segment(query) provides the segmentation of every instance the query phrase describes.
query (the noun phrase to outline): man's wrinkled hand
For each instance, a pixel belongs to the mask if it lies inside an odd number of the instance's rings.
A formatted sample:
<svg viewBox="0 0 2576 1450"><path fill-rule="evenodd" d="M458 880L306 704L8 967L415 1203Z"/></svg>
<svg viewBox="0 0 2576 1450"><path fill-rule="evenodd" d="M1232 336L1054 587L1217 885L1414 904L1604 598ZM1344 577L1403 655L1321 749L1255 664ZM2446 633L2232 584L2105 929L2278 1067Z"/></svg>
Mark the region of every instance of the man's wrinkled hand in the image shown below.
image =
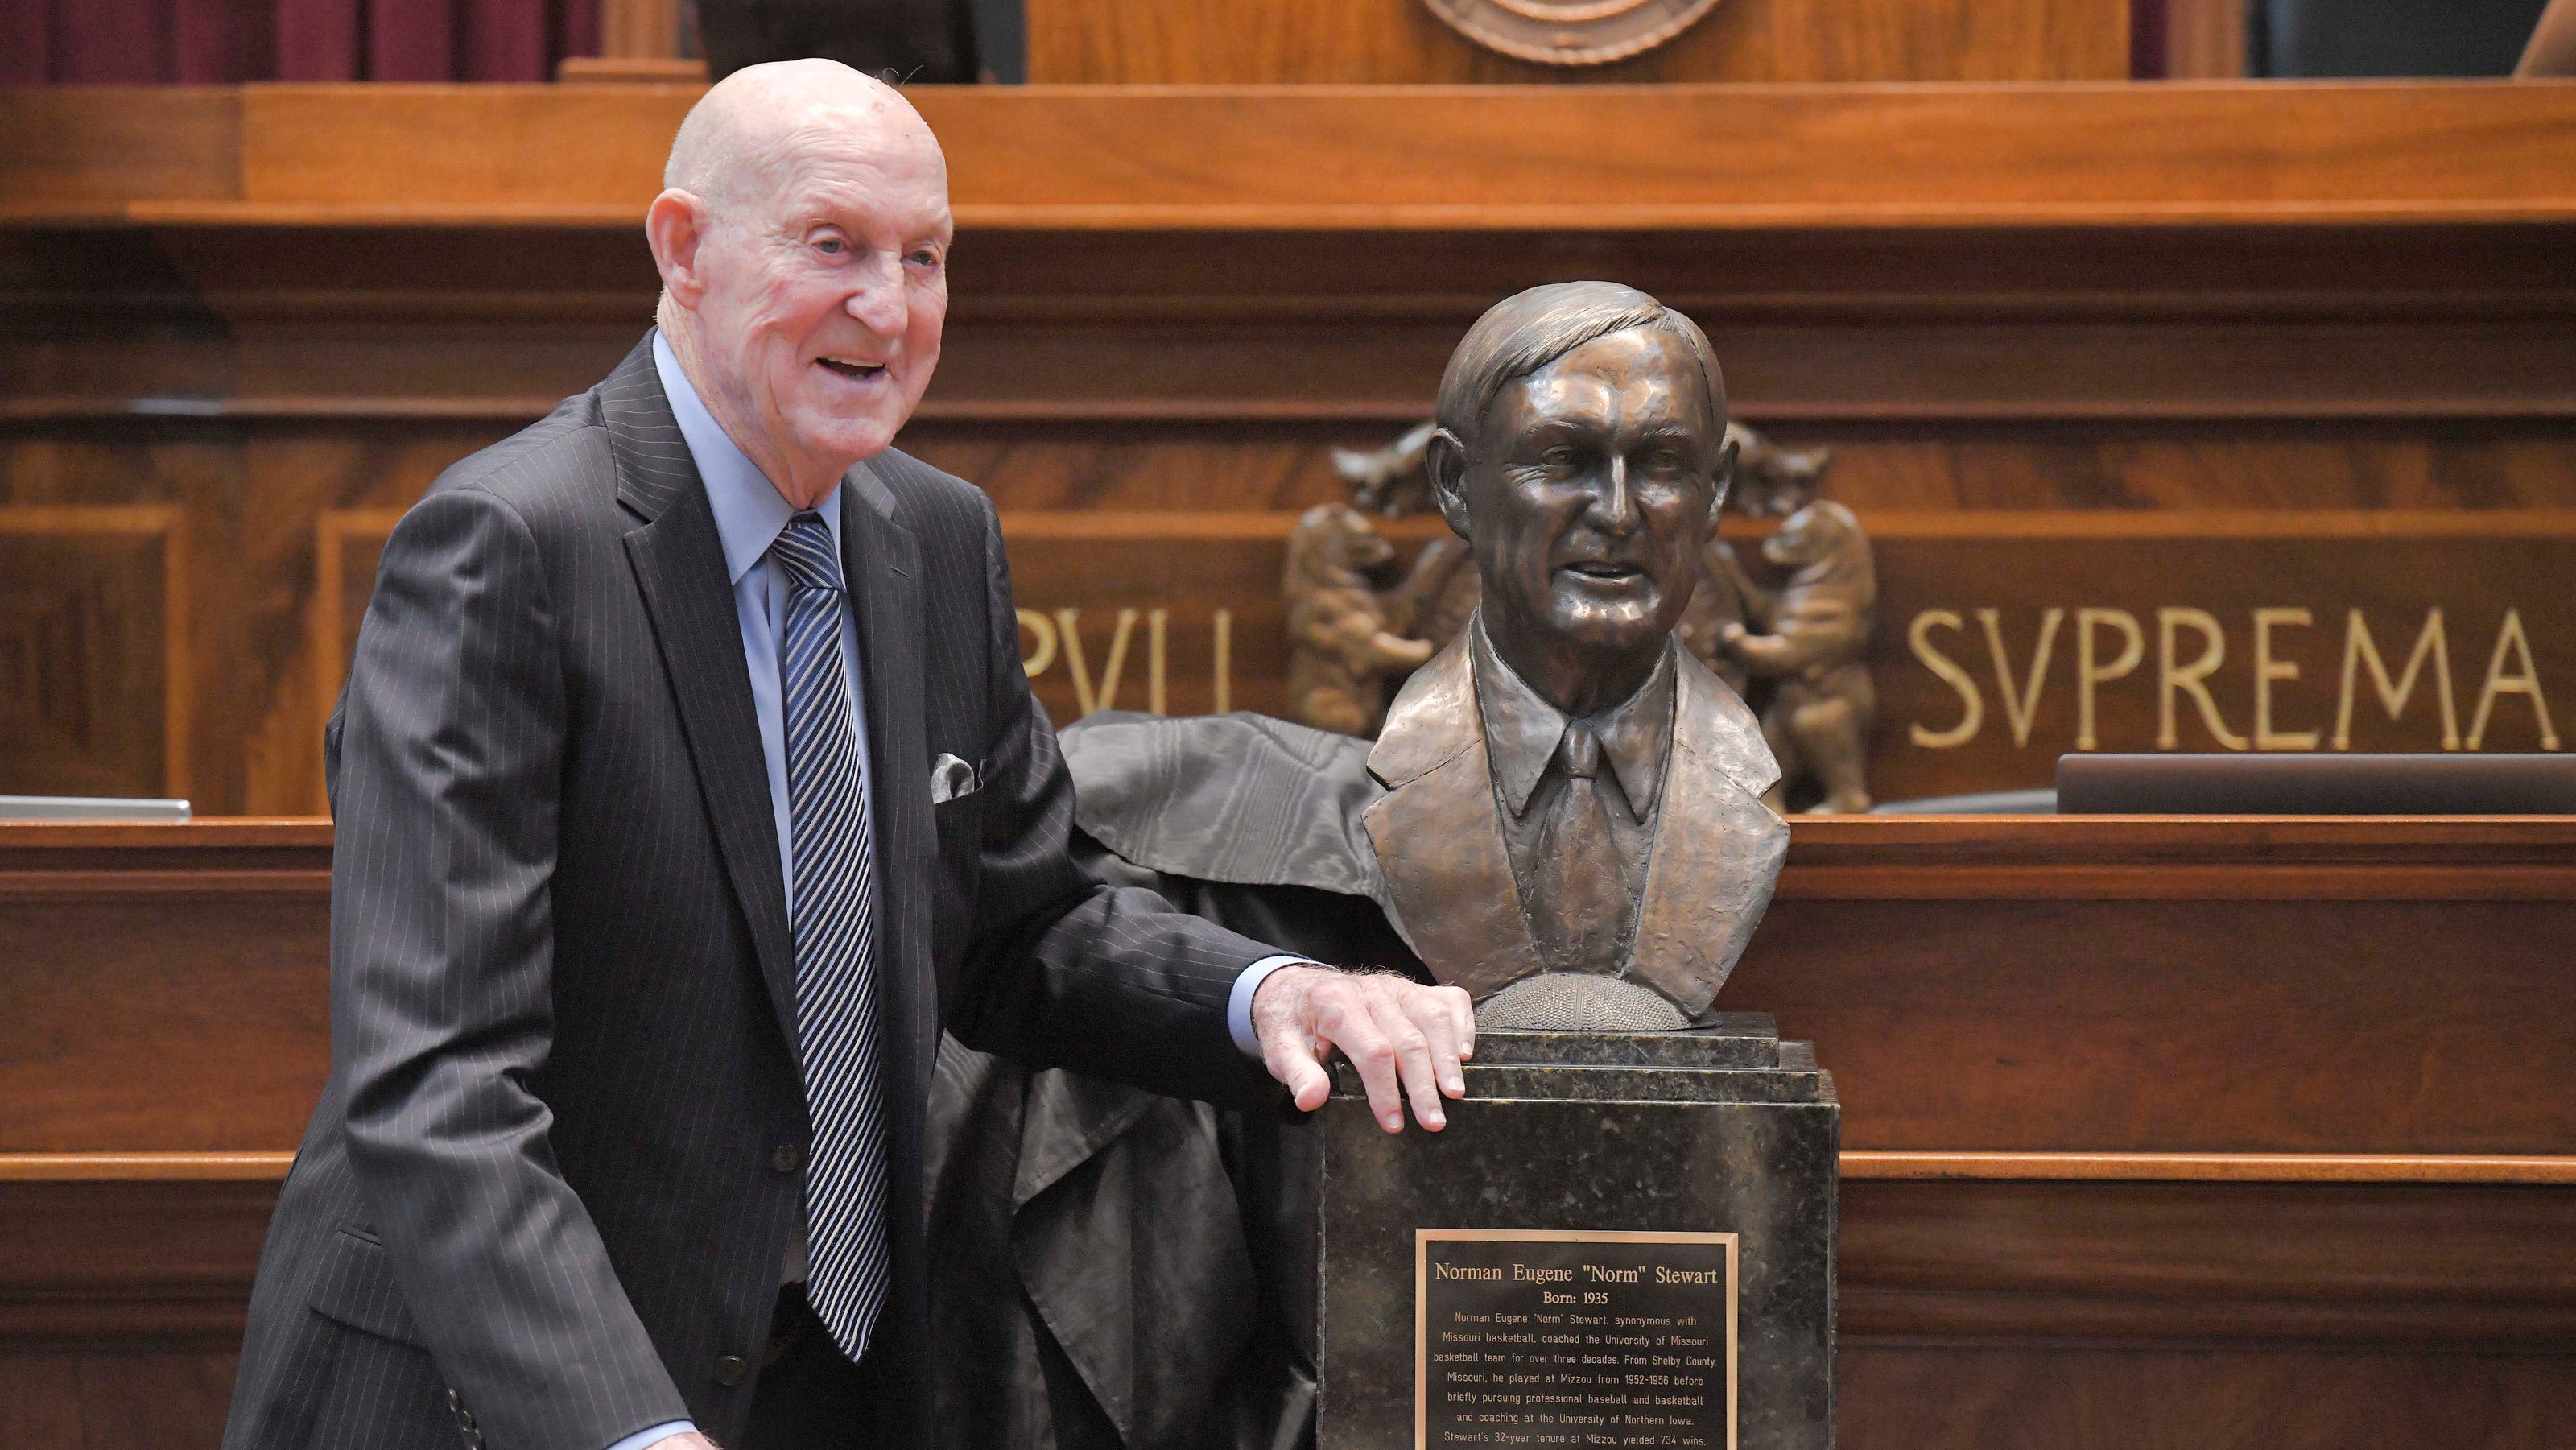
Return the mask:
<svg viewBox="0 0 2576 1450"><path fill-rule="evenodd" d="M1465 1096L1462 1062L1473 1055L1474 1021L1469 996L1457 986L1426 986L1395 974L1342 972L1314 966L1288 966L1272 972L1257 988L1250 1008L1267 1069L1290 1090L1299 1109L1313 1112L1330 1093L1330 1077L1321 1060L1327 1049L1338 1048L1359 1071L1373 1113L1386 1132L1401 1132L1407 1098L1416 1121L1433 1132L1446 1125L1440 1098Z"/></svg>

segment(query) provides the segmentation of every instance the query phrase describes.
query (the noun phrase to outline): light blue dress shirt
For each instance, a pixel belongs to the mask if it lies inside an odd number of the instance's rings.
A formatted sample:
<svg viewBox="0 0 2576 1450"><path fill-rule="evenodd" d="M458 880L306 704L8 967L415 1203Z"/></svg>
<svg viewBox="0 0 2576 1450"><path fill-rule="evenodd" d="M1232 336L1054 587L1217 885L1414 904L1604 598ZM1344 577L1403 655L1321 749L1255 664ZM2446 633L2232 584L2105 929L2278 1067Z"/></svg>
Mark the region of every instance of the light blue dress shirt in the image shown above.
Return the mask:
<svg viewBox="0 0 2576 1450"><path fill-rule="evenodd" d="M707 492L733 592L774 815L782 873L792 913L794 885L784 707L778 641L783 636L790 585L783 566L770 557L770 548L796 512L708 411L658 330L653 343L657 372L679 428ZM873 790L855 618L845 592L841 623L842 662L863 783ZM838 548L842 544L841 486L837 485L816 506Z"/></svg>
<svg viewBox="0 0 2576 1450"><path fill-rule="evenodd" d="M770 557L770 548L796 512L709 412L658 329L652 343L658 378L709 499L734 597L775 821L783 880L792 912L794 883L783 695L778 642L783 633L790 586L784 568ZM841 622L842 661L863 782L873 790L855 620L845 593ZM1235 1043L1249 1055L1260 1054L1249 1011L1253 994L1273 970L1305 959L1281 954L1256 962L1243 972L1230 992L1228 1022ZM696 1430L692 1422L676 1421L648 1428L615 1442L605 1450L646 1450L661 1440ZM816 505L838 547L842 542L841 489L838 485Z"/></svg>

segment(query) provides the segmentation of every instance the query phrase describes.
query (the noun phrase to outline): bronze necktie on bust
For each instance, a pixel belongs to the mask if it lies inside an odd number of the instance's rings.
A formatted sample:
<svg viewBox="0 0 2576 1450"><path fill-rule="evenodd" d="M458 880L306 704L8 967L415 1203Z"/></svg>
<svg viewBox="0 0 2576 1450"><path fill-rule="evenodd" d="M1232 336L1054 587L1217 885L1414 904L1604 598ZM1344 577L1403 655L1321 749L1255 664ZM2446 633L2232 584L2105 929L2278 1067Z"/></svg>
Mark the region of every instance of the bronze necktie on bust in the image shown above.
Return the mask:
<svg viewBox="0 0 2576 1450"><path fill-rule="evenodd" d="M1536 868L1525 883L1523 899L1535 943L1549 970L1617 973L1623 965L1629 922L1634 908L1608 813L1613 807L1600 780L1602 759L1599 739L1587 722L1569 721L1556 750L1553 768L1561 778L1542 822Z"/></svg>

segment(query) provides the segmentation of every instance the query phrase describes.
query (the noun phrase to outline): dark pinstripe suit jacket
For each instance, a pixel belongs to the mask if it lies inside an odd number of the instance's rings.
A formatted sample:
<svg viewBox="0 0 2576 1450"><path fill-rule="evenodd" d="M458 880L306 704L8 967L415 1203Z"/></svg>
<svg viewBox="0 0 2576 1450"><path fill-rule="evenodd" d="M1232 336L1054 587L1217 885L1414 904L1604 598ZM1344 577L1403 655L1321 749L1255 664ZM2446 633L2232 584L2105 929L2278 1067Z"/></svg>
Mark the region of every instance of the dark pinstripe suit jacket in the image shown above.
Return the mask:
<svg viewBox="0 0 2576 1450"><path fill-rule="evenodd" d="M599 1450L632 1431L685 1415L721 1441L743 1425L788 1241L798 1222L809 1123L792 1051L791 943L772 817L734 605L711 511L643 346L605 382L528 430L450 469L390 537L334 728L333 1069L268 1233L225 1441L228 1450L489 1445L496 1450ZM1026 687L996 516L977 489L892 451L850 473L843 489L845 549L865 676L879 878L878 977L894 1129L895 1264L881 1340L893 1354L906 1421L877 1427L882 1445L926 1444L929 1390L922 1121L942 1025L975 1047L1190 1097L1247 1105L1276 1099L1224 1023L1232 978L1268 949L1168 909L1152 894L1097 887L1066 856L1072 790L1048 722ZM929 762L944 752L980 766L981 789L934 806Z"/></svg>

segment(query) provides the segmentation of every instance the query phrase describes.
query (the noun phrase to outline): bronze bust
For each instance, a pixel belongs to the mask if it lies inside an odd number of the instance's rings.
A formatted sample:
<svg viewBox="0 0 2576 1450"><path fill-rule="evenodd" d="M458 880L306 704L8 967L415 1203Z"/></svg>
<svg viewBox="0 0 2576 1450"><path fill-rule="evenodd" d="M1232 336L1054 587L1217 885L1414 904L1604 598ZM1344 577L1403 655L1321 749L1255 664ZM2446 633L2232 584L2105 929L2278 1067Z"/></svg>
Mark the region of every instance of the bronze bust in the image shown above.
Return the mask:
<svg viewBox="0 0 2576 1450"><path fill-rule="evenodd" d="M1471 546L1482 602L1461 640L1408 681L1368 762L1387 792L1363 816L1396 924L1437 976L1467 987L1493 1025L1677 1027L1705 1011L1767 901L1785 846L1786 829L1760 799L1777 778L1758 726L1740 700L1675 640L1732 475L1720 368L1697 325L1635 290L1592 281L1531 289L1492 308L1463 340L1446 369L1424 465L1443 518Z"/></svg>
<svg viewBox="0 0 2576 1450"><path fill-rule="evenodd" d="M1082 828L1105 849L1139 869L1195 882L1296 886L1367 896L1433 976L1468 988L1489 1027L1571 1030L1674 1030L1702 1019L1766 906L1786 849L1787 827L1763 801L1779 776L1759 723L1735 693L1676 639L1733 473L1721 370L1698 326L1637 290L1600 281L1534 287L1489 309L1452 354L1424 457L1433 498L1474 559L1481 601L1460 635L1405 683L1372 744L1253 715L1176 719L1097 715L1063 732Z"/></svg>

